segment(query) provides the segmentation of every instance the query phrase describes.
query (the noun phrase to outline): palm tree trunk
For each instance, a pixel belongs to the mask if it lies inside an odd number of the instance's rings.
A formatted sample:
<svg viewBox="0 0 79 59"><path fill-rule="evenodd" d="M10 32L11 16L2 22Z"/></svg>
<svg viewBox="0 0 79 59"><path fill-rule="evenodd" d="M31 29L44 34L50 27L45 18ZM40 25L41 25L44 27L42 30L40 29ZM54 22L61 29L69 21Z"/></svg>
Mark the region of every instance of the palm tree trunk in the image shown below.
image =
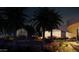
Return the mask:
<svg viewBox="0 0 79 59"><path fill-rule="evenodd" d="M45 28L43 28L43 36L42 34L44 40L45 38Z"/></svg>
<svg viewBox="0 0 79 59"><path fill-rule="evenodd" d="M51 31L51 40L53 38L52 33L52 28Z"/></svg>
<svg viewBox="0 0 79 59"><path fill-rule="evenodd" d="M77 31L77 41L79 37L78 36L78 28Z"/></svg>

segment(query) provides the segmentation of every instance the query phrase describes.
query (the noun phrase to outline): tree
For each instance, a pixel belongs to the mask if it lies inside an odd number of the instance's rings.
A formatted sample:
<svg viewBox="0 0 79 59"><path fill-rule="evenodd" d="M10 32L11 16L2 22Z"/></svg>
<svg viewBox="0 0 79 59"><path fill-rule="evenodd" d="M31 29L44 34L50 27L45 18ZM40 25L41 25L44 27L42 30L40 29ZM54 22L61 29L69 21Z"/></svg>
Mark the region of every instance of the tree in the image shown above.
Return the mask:
<svg viewBox="0 0 79 59"><path fill-rule="evenodd" d="M61 20L61 16L59 14L58 16L58 12L57 14L54 10L51 10L49 11L48 20L49 18L46 29L50 31L51 31L51 39L52 37L52 29L58 29L58 28L61 24L60 23L64 21Z"/></svg>
<svg viewBox="0 0 79 59"><path fill-rule="evenodd" d="M23 13L24 8L18 7L14 7L10 8L11 7L7 8L6 9L6 13L7 11L8 20L7 18L8 24L7 29L10 30L8 29L12 30L16 30L18 28L22 27L24 24L23 23L25 19L24 18L25 15Z"/></svg>
<svg viewBox="0 0 79 59"><path fill-rule="evenodd" d="M7 18L5 10L5 8L0 8L0 30L3 34L4 30L5 28L6 30L7 24L7 20L6 22Z"/></svg>
<svg viewBox="0 0 79 59"><path fill-rule="evenodd" d="M27 8L19 7L6 7L4 8L0 8L0 31L3 32L15 32L18 28L22 28L24 26L24 22L28 16L24 13L24 10L28 11L27 10Z"/></svg>
<svg viewBox="0 0 79 59"><path fill-rule="evenodd" d="M62 22L60 15L57 15L59 14L54 11L55 10L50 10L49 8L41 8L39 13L34 20L38 20L38 23L36 29L37 27L37 30L41 29L39 28L42 27L43 33L43 38L45 38L45 30L50 30L51 32L51 38L52 36L52 29L57 28L58 28L58 24L59 26L61 21Z"/></svg>
<svg viewBox="0 0 79 59"><path fill-rule="evenodd" d="M9 32L7 33L14 31L15 31L19 28L20 28L25 24L23 24L25 19L25 15L27 17L23 12L25 9L26 8L17 7L19 8L13 7L12 8L10 7L5 8L7 7L3 8L0 8L0 31L5 34L5 33Z"/></svg>

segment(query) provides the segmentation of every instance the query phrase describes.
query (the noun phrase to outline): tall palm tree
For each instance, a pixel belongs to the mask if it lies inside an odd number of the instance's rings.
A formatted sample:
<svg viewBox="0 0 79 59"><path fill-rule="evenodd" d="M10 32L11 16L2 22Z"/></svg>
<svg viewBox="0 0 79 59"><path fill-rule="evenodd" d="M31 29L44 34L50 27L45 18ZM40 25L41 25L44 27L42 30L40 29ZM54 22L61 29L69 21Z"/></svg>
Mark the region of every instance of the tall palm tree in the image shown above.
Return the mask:
<svg viewBox="0 0 79 59"><path fill-rule="evenodd" d="M49 18L46 29L50 31L51 31L51 39L52 37L52 29L58 29L58 28L61 24L59 23L64 22L60 19L62 18L59 14L58 16L58 12L57 14L54 10L51 10L49 11L48 20Z"/></svg>
<svg viewBox="0 0 79 59"><path fill-rule="evenodd" d="M25 21L27 16L28 17L25 13L24 15L24 10L27 10L27 8L19 7L7 7L3 8L0 8L0 31L3 32L10 32L14 31L15 32L18 28L22 28L24 25L24 19Z"/></svg>
<svg viewBox="0 0 79 59"><path fill-rule="evenodd" d="M23 23L25 19L24 16L27 16L23 13L24 9L25 8L17 7L11 7L13 8L9 7L7 9L6 7L6 12L8 13L6 13L8 17L7 22L8 20L7 28L10 32L10 30L15 30L16 32L16 30L24 25Z"/></svg>
<svg viewBox="0 0 79 59"><path fill-rule="evenodd" d="M51 32L51 38L52 36L52 29L57 28L58 28L58 24L59 26L61 21L62 23L60 15L59 16L57 12L56 14L54 10L50 10L49 8L41 8L39 13L36 17L35 20L38 20L37 28L39 31L40 27L42 27L43 33L43 38L45 38L45 30L50 30Z"/></svg>
<svg viewBox="0 0 79 59"><path fill-rule="evenodd" d="M3 30L6 29L7 24L7 20L6 22L7 18L5 10L5 8L0 8L0 30L3 34Z"/></svg>

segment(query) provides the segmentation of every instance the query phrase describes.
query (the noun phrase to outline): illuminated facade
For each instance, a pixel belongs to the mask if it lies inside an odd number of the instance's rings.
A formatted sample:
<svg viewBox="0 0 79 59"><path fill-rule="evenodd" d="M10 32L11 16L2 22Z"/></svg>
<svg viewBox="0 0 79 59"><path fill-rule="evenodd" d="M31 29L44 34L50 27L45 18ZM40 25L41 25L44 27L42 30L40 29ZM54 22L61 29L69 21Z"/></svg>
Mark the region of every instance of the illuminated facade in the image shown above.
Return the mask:
<svg viewBox="0 0 79 59"><path fill-rule="evenodd" d="M77 36L77 30L79 27L79 20L77 19L73 20L74 21L70 20L68 21L67 25L63 25L63 24L58 28L60 29L55 29L53 30L53 34L52 35L58 38L72 38ZM45 35L46 37L50 36L50 32L48 32L46 31Z"/></svg>
<svg viewBox="0 0 79 59"><path fill-rule="evenodd" d="M61 37L61 31L57 29L53 29L55 30L52 30L52 36L59 38ZM47 31L45 32L45 36L46 38L50 37L51 32Z"/></svg>
<svg viewBox="0 0 79 59"><path fill-rule="evenodd" d="M71 21L72 20L70 20L67 27L68 32L72 33L71 34L71 37L76 37L77 35L77 30L79 27L79 19L75 19Z"/></svg>
<svg viewBox="0 0 79 59"><path fill-rule="evenodd" d="M18 29L16 33L17 38L19 36L26 36L27 38L27 34L28 34L26 30L23 28L19 29Z"/></svg>
<svg viewBox="0 0 79 59"><path fill-rule="evenodd" d="M64 35L62 35L62 31L58 29L53 29L52 32L52 36L57 38L61 38L62 36L62 39ZM45 36L46 38L50 37L51 32L47 31L45 32Z"/></svg>
<svg viewBox="0 0 79 59"><path fill-rule="evenodd" d="M61 30L55 29L53 31L53 36L59 38L61 37Z"/></svg>
<svg viewBox="0 0 79 59"><path fill-rule="evenodd" d="M52 36L58 38L66 38L66 34L67 30L66 25L65 26L62 22L60 27L59 25L59 29L53 29L52 32ZM50 36L50 32L48 32L46 31L45 35L46 37Z"/></svg>

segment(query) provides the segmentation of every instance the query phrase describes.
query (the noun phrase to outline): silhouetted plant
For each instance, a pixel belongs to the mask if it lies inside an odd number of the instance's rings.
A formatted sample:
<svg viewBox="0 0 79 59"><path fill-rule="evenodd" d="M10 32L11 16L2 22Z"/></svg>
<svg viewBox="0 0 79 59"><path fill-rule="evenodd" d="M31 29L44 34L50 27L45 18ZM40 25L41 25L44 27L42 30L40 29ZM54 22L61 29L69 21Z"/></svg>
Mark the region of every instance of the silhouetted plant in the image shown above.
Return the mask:
<svg viewBox="0 0 79 59"><path fill-rule="evenodd" d="M26 13L25 15L23 11L28 9L21 7L7 7L5 8L1 8L0 11L1 11L0 14L0 25L1 31L10 32L11 31L15 31L19 28L23 28L21 27L24 26L24 20L26 20L25 16L26 17L27 17Z"/></svg>
<svg viewBox="0 0 79 59"><path fill-rule="evenodd" d="M50 8L41 8L39 14L35 16L37 17L33 20L38 20L38 23L36 28L38 32L39 30L40 32L40 28L42 28L43 32L43 38L45 38L45 30L47 30L51 31L51 38L52 36L52 29L59 28L57 27L61 24L59 23L62 22L60 14L59 16L58 13L57 13L53 10L48 9Z"/></svg>

